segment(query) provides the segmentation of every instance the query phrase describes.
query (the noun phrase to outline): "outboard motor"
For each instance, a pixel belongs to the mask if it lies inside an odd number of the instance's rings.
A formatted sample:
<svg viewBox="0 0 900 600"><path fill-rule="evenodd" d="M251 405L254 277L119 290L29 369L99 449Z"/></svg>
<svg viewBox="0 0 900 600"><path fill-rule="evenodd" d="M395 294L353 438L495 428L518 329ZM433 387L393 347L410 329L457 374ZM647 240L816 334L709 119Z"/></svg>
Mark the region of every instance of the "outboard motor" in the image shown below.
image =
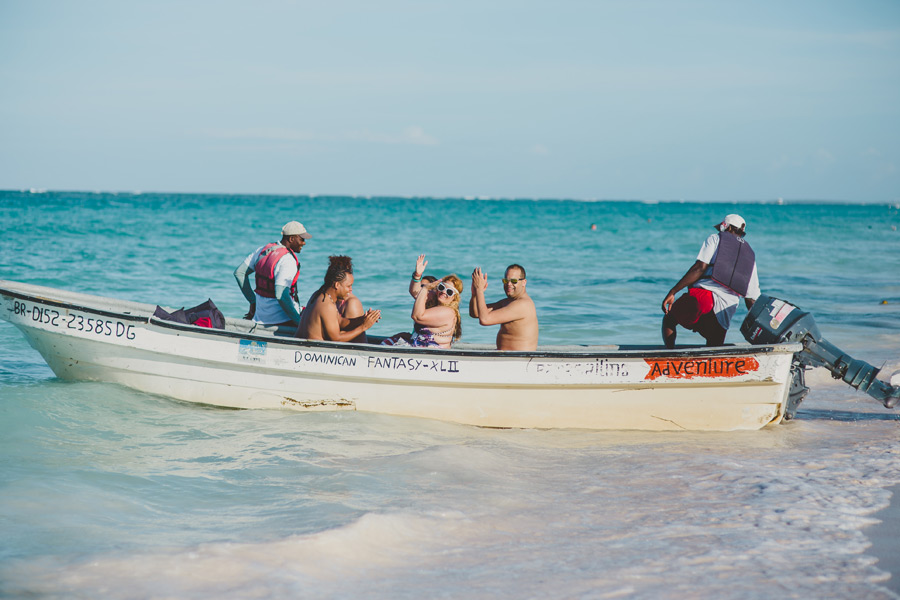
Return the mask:
<svg viewBox="0 0 900 600"><path fill-rule="evenodd" d="M754 303L740 329L745 339L752 344L766 344L795 342L803 344L803 349L795 354L792 369L793 378L785 415L787 419L793 418L799 404L810 389L805 386L804 373L807 367L823 367L829 370L835 379L841 379L849 385L866 393L880 401L888 408L893 408L900 400L900 385L891 385L876 378L880 370L863 361L854 359L822 337L811 315L788 302L762 294Z"/></svg>

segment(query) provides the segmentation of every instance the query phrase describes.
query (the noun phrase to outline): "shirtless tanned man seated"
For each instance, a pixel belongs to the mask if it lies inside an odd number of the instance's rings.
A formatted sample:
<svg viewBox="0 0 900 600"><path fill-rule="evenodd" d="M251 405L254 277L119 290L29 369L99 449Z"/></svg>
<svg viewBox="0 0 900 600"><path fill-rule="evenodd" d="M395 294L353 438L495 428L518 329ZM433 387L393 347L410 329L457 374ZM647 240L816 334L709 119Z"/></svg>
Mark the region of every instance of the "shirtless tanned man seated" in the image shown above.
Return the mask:
<svg viewBox="0 0 900 600"><path fill-rule="evenodd" d="M534 303L526 291L526 273L522 266L514 264L507 267L503 281L506 298L490 304L486 304L485 291L488 286L487 276L480 268L476 268L472 275L472 296L470 302L470 316L478 319L482 326L501 325L496 340L497 349L508 351L532 351L537 349L539 327Z"/></svg>
<svg viewBox="0 0 900 600"><path fill-rule="evenodd" d="M301 315L296 337L305 339L350 342L372 327L381 317L380 311L368 309L358 323L350 329L341 330L342 318L336 305L338 301L345 300L351 296L354 278L351 258L346 256L330 256L330 263L324 279L324 283L309 299Z"/></svg>

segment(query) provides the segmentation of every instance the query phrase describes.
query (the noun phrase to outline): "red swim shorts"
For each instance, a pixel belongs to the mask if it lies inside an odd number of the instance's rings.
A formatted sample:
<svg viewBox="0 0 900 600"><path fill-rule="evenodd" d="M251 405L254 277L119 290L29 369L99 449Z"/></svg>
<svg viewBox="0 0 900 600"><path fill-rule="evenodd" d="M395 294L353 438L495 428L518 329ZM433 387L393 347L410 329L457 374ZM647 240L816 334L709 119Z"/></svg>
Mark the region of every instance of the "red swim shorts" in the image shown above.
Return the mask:
<svg viewBox="0 0 900 600"><path fill-rule="evenodd" d="M677 323L683 327L693 330L701 316L712 311L714 303L712 292L702 288L690 288L687 293L683 295L674 302L670 311Z"/></svg>

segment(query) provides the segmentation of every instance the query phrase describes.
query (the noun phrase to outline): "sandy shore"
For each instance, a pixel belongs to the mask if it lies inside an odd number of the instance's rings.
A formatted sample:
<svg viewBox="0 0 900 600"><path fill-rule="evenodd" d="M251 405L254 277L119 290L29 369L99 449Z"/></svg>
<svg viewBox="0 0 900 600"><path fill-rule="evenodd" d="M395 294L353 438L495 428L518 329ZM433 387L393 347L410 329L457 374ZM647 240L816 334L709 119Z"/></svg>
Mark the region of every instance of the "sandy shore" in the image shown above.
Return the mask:
<svg viewBox="0 0 900 600"><path fill-rule="evenodd" d="M890 506L871 516L882 521L882 523L866 528L865 533L873 544L866 552L878 558L878 566L883 570L890 572L893 577L883 585L889 589L900 594L900 486L891 487L892 494Z"/></svg>

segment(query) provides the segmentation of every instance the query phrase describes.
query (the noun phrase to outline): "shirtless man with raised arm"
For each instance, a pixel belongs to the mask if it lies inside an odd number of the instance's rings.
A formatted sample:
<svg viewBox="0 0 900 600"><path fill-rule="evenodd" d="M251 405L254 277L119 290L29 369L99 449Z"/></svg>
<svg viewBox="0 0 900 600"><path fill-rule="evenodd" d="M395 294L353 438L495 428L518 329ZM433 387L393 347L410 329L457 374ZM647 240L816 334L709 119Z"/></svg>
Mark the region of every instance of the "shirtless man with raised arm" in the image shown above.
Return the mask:
<svg viewBox="0 0 900 600"><path fill-rule="evenodd" d="M329 256L330 264L324 279L324 284L309 299L302 313L296 337L313 340L324 340L344 342L351 342L374 325L380 319L381 311L369 309L365 312L359 324L350 329L341 330L342 318L335 303L350 297L354 279L350 257L344 256Z"/></svg>
<svg viewBox="0 0 900 600"><path fill-rule="evenodd" d="M534 303L527 293L525 269L521 265L514 264L507 267L503 281L506 298L488 305L484 294L488 285L487 276L477 267L472 274L472 296L470 302L470 316L478 319L481 325L487 326L500 324L500 328L496 340L497 350L514 351L532 351L537 349L539 327Z"/></svg>

